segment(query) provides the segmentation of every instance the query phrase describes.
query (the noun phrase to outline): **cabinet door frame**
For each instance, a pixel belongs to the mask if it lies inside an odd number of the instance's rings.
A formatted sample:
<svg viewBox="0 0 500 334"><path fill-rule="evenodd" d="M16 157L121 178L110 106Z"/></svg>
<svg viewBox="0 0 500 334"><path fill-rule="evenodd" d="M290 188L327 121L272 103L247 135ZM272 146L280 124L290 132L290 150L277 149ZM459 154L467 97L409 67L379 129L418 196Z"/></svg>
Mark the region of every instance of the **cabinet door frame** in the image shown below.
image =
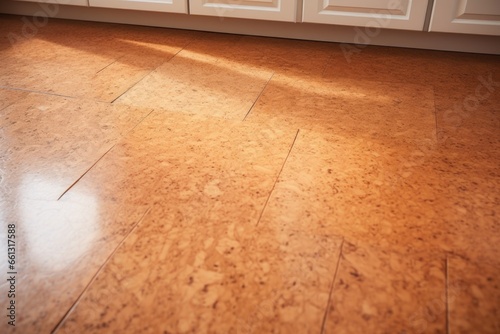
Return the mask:
<svg viewBox="0 0 500 334"><path fill-rule="evenodd" d="M471 13L467 13L468 0L435 0L433 8L429 31L434 32L439 32L462 33L500 36L500 1L496 0L482 0L490 6L498 5L498 13L493 13L493 15L475 15ZM481 6L481 4L475 3L474 6ZM496 20L491 16L497 17Z"/></svg>
<svg viewBox="0 0 500 334"><path fill-rule="evenodd" d="M377 7L369 8L370 1L366 0L304 0L303 5L303 22L339 25L394 29L423 31L427 12L429 4L429 0L379 0ZM388 4L382 6L385 1Z"/></svg>
<svg viewBox="0 0 500 334"><path fill-rule="evenodd" d="M264 20L292 22L296 22L298 5L297 0L189 0L190 14L195 15L202 15L232 18L238 18Z"/></svg>
<svg viewBox="0 0 500 334"><path fill-rule="evenodd" d="M124 9L146 11L164 12L175 13L182 13L187 14L188 12L187 0L89 0L89 7L96 7L109 8Z"/></svg>

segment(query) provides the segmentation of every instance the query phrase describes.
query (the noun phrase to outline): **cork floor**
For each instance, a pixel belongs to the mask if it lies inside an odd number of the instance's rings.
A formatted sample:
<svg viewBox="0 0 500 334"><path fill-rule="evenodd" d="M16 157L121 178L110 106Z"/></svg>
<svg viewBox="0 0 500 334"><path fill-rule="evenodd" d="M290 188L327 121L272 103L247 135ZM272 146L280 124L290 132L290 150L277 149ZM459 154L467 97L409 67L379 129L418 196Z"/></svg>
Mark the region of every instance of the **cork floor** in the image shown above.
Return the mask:
<svg viewBox="0 0 500 334"><path fill-rule="evenodd" d="M30 32L21 17L0 15L0 167L1 273L2 333L500 333L500 216L500 56L492 56L378 47L357 48L348 55L336 44L58 20ZM16 258L16 327L8 325L7 238L9 224L15 224Z"/></svg>

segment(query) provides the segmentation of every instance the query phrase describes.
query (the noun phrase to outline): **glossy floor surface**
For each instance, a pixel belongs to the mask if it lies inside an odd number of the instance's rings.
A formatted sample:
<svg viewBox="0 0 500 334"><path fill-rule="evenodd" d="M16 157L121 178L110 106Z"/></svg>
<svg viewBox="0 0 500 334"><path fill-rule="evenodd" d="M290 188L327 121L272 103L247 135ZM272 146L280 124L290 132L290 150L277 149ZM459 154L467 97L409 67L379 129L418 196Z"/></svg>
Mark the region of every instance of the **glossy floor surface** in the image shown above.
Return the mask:
<svg viewBox="0 0 500 334"><path fill-rule="evenodd" d="M34 30L26 29L26 17L0 16L1 236L0 287L1 333L500 333L500 57L378 47L355 48L332 44L70 21L52 20ZM12 282L8 282L7 234L15 234L15 283L16 327L7 324L8 291Z"/></svg>

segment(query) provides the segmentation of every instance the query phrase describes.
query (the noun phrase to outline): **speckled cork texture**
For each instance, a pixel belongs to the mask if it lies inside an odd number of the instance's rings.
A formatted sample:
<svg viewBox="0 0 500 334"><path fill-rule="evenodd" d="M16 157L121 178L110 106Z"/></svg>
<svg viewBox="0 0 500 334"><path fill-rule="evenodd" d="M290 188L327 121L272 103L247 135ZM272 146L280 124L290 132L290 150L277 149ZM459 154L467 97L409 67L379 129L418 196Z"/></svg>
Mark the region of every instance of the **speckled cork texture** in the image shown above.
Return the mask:
<svg viewBox="0 0 500 334"><path fill-rule="evenodd" d="M126 331L129 327L141 332L212 332L255 333L279 331L286 332L297 330L304 332L319 331L339 251L340 239L330 241L297 236L285 244L276 243L276 239L286 235L260 233L257 238L251 237L252 228L235 222L220 222L194 217L184 217L174 210L152 208L150 213L124 244L81 301L78 308L66 321L59 332L66 333L82 329L89 332ZM145 257L142 250L149 249L149 242L163 244ZM115 303L108 302L119 296ZM144 308L136 308L139 303Z"/></svg>
<svg viewBox="0 0 500 334"><path fill-rule="evenodd" d="M26 97L29 93L24 91L16 90L12 90L0 89L0 113L1 111L3 116L2 110L6 108L12 104Z"/></svg>
<svg viewBox="0 0 500 334"><path fill-rule="evenodd" d="M31 32L25 34L24 20L8 17L9 24L4 31L14 34L10 48L3 50L1 58L3 66L0 70L1 81L0 86L11 87L75 97L86 97L109 102L113 101L157 67L171 58L178 52L193 38L193 34L181 31L164 34L153 28L130 27L126 30L119 26L108 24L80 24L69 21L51 20L49 29L37 29L37 33ZM76 34L78 38L70 38Z"/></svg>
<svg viewBox="0 0 500 334"><path fill-rule="evenodd" d="M177 227L174 234L166 230L165 235L173 236L183 230L195 231L201 229L212 230L213 237L219 237L225 229L238 228L235 232L253 238L252 229L263 207L295 136L295 131L265 128L200 117L192 117L163 111L153 113L110 150L93 169L88 172L58 202L39 202L21 199L17 203L16 210L24 210L28 213L11 221L27 227L26 233L32 234L34 239L44 236L49 239L58 237L66 244L56 261L65 263L64 269L75 273L65 276L64 283L67 293L61 297L56 289L50 294L50 284L37 285L36 280L46 277L36 271L24 283L37 297L28 293L22 300L23 304L41 303L39 298L44 297L47 305L58 305L59 312L45 315L43 306L33 307L27 318L20 319L20 327L25 331L31 331L42 325L49 330L55 328L63 313L86 287L81 282L90 281L99 268L98 264L104 263L118 245L117 241L122 240L142 218L147 209L156 205L166 212L158 217L160 226L165 221L186 224ZM45 262L47 275L57 275L60 271L58 265ZM27 258L22 264L26 269L37 265L39 258ZM32 246L40 247L34 240L33 244L20 245L20 251L26 252ZM230 241L222 238L220 247L226 243L228 248L233 247ZM242 267L237 267L226 275L237 275ZM48 224L47 229L36 230L37 224ZM193 237L188 232L186 241L175 241L183 244ZM201 233L200 240L211 238ZM48 253L41 248L42 258ZM278 247L267 241L268 247ZM238 226L227 225L238 221ZM248 253L251 249L248 242L246 246ZM279 263L279 256L272 262ZM253 266L259 265L255 258ZM66 223L64 229L58 225ZM251 280L247 284L258 284ZM6 210L11 204L5 203ZM131 258L127 252L124 257Z"/></svg>
<svg viewBox="0 0 500 334"><path fill-rule="evenodd" d="M436 134L434 108L434 97L432 87L408 84L404 86L388 82L342 79L334 80L318 78L305 78L276 74L269 83L261 97L247 117L249 121L257 120L264 121L271 119L276 119L299 128L317 124L330 124L336 134L354 137L362 136L373 139L378 139L382 137L431 140L435 140Z"/></svg>
<svg viewBox="0 0 500 334"><path fill-rule="evenodd" d="M477 260L498 263L498 251L490 246L499 242L499 229L493 208L497 202L497 189L499 185L497 178L484 180L482 176L498 174L498 166L484 157L480 160L464 163L468 156L456 151L445 154L436 143L419 146L411 142L395 141L388 146L374 140L346 138L332 133L333 129L329 127L319 131L320 127L315 130L301 130L273 192L262 220L274 225L299 227L304 229L341 235L352 241L402 254L424 253L431 257L449 252L466 255ZM440 189L440 194L435 193L436 188Z"/></svg>
<svg viewBox="0 0 500 334"><path fill-rule="evenodd" d="M17 318L15 329L2 320L0 327L1 333L50 333L74 304L99 269L127 235L146 213L148 208L114 201L98 200L85 194L75 192L71 201L52 201L21 198L16 201L0 201L0 214L3 224L16 224L16 265L17 278L16 289ZM0 286L0 293L6 297L9 287L6 283ZM0 265L2 272L8 273L7 261Z"/></svg>
<svg viewBox="0 0 500 334"><path fill-rule="evenodd" d="M220 58L210 52L205 52L206 48L227 48L238 41L240 37L224 36L220 37L212 36L207 40L202 38L194 41L178 54L175 58L159 67L137 85L117 100L117 103L143 107L157 106L181 112L192 113L242 120L250 110L272 75L271 71L242 63L234 59Z"/></svg>
<svg viewBox="0 0 500 334"><path fill-rule="evenodd" d="M500 304L498 282L500 227L498 216L500 180L500 56L493 56L367 46L353 54L345 54L339 44L288 40L52 19L31 36L22 36L23 17L0 15L0 222L16 225L17 308L15 329L2 319L1 333L240 333L498 333ZM7 302L8 284L1 284L2 305ZM15 33L22 37L11 44L8 33ZM0 260L0 270L6 274L9 263ZM7 249L7 238L1 237L0 248Z"/></svg>
<svg viewBox="0 0 500 334"><path fill-rule="evenodd" d="M478 75L493 71L498 71L498 57L493 55L484 55L399 48L391 48L375 46L368 46L360 52L351 54L343 52L341 47L333 49L331 62L325 70L324 76L331 79L340 78L361 79L385 82L409 83L427 85L440 85L444 87L452 85L457 81L466 82L475 79Z"/></svg>
<svg viewBox="0 0 500 334"><path fill-rule="evenodd" d="M36 199L56 200L89 168L96 162L125 134L140 122L151 110L132 110L126 106L114 106L104 103L30 93L1 111L0 122L2 129L2 171L4 175L2 181L2 196L14 201L21 197Z"/></svg>
<svg viewBox="0 0 500 334"><path fill-rule="evenodd" d="M270 71L276 74L299 75L310 77L320 77L326 69L326 65L336 44L307 41L293 41L284 39L270 38L265 39L251 36L243 36L238 41L223 48L210 48L209 52L216 57L231 60L243 60L245 64Z"/></svg>
<svg viewBox="0 0 500 334"><path fill-rule="evenodd" d="M446 333L446 301L445 262L436 257L431 260L425 257L415 257L384 252L373 248L360 247L347 242L342 246L342 253L323 333L385 333L389 332L400 333Z"/></svg>
<svg viewBox="0 0 500 334"><path fill-rule="evenodd" d="M457 333L479 332L484 333L498 333L500 330L500 314L498 306L500 303L500 285L498 277L498 264L492 265L492 264L477 262L463 257L451 256L448 263L449 281L447 293L450 301L449 309L450 315L450 332Z"/></svg>

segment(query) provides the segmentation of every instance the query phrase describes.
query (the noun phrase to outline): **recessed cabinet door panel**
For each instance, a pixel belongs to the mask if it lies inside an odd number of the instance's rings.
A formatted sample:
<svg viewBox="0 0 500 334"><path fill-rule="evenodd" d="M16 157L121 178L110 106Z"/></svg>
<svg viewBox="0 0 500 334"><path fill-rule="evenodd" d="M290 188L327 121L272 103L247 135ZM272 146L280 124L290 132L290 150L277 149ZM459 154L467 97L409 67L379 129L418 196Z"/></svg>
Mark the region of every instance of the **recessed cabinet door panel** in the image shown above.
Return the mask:
<svg viewBox="0 0 500 334"><path fill-rule="evenodd" d="M55 4L66 5L73 5L84 6L88 6L88 0L15 0L18 1L36 2L45 3Z"/></svg>
<svg viewBox="0 0 500 334"><path fill-rule="evenodd" d="M304 0L303 22L332 24L356 26L366 26L383 28L413 30L423 30L428 3L428 0Z"/></svg>
<svg viewBox="0 0 500 334"><path fill-rule="evenodd" d="M180 13L187 13L187 0L89 0L90 7L101 7L110 8L127 9L147 11L167 12Z"/></svg>
<svg viewBox="0 0 500 334"><path fill-rule="evenodd" d="M500 0L435 0L430 28L430 31L441 32L452 32L476 34L491 35L500 35Z"/></svg>
<svg viewBox="0 0 500 334"><path fill-rule="evenodd" d="M296 22L297 0L189 0L190 6L190 13L193 14L226 17L243 18Z"/></svg>

